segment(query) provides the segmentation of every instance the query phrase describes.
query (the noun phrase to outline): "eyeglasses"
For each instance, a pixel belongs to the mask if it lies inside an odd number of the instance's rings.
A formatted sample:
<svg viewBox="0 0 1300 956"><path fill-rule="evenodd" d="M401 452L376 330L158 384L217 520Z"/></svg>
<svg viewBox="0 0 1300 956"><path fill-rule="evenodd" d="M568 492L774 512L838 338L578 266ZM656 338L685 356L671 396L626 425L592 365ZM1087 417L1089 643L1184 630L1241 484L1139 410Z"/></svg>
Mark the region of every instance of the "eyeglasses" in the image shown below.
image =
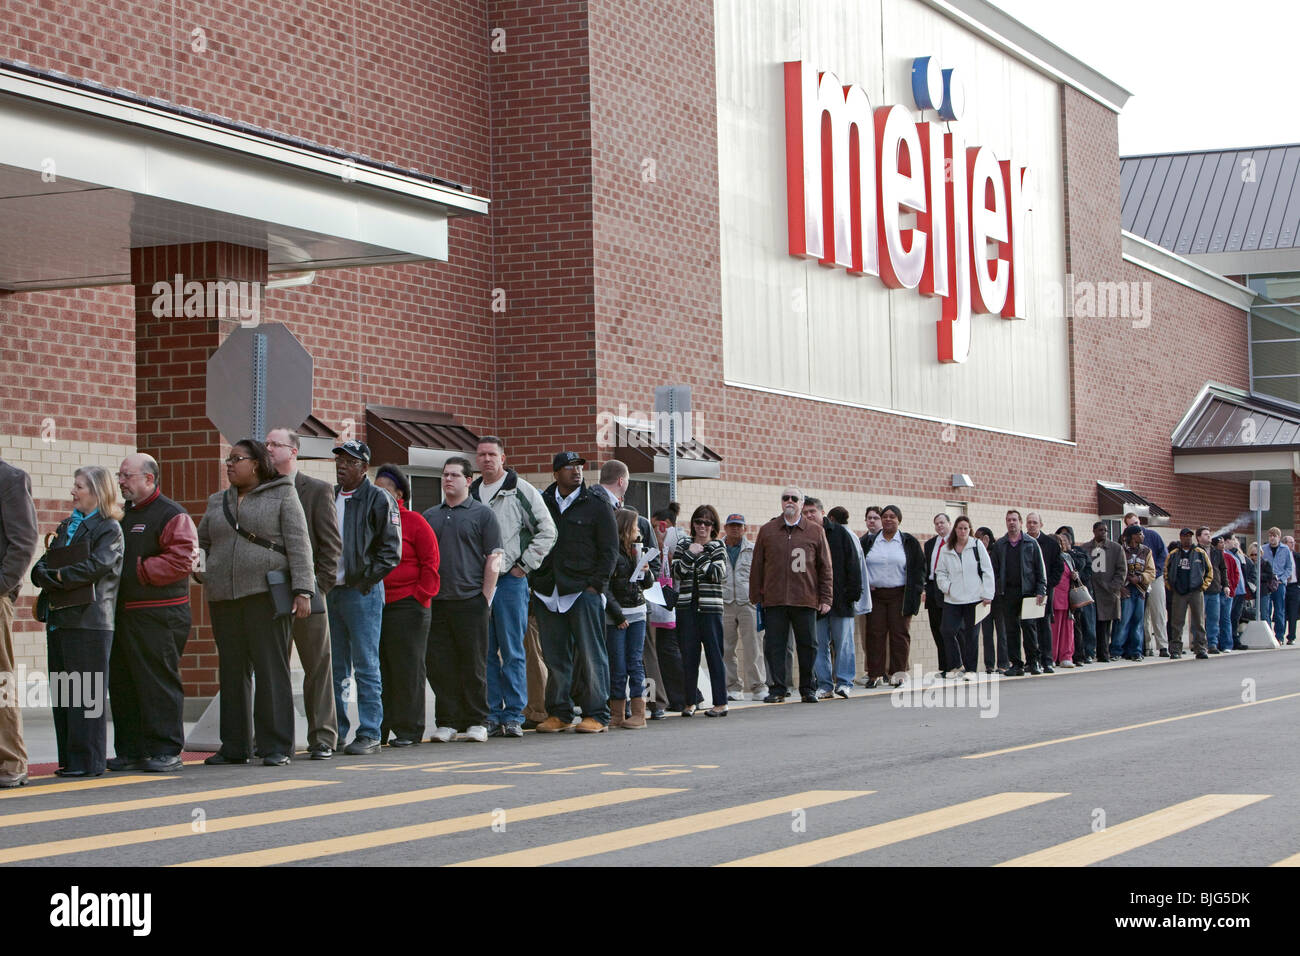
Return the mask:
<svg viewBox="0 0 1300 956"><path fill-rule="evenodd" d="M281 442L275 441L268 441L265 443L267 447L288 448L292 448L294 446L290 443Z"/></svg>
<svg viewBox="0 0 1300 956"><path fill-rule="evenodd" d="M229 465L237 464L239 462L256 460L251 456L239 456L231 455L225 459L225 463Z"/></svg>
<svg viewBox="0 0 1300 956"><path fill-rule="evenodd" d="M796 502L800 499L798 495L782 495L781 499L783 503L789 501Z"/></svg>
<svg viewBox="0 0 1300 956"><path fill-rule="evenodd" d="M120 472L116 474L116 478L120 481L138 477L143 473L136 473L132 474L130 473Z"/></svg>
<svg viewBox="0 0 1300 956"><path fill-rule="evenodd" d="M697 525L705 526L710 527L714 527L715 523L711 520L707 519L695 519L693 523Z"/></svg>

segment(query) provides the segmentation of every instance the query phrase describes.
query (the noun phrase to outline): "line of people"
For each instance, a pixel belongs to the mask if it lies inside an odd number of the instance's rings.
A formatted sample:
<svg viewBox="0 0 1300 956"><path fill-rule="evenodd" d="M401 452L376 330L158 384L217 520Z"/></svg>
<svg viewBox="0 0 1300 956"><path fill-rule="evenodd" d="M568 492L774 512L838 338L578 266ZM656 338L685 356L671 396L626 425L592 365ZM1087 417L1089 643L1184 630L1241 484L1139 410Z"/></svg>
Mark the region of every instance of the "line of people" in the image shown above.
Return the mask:
<svg viewBox="0 0 1300 956"><path fill-rule="evenodd" d="M60 523L30 574L40 593L35 613L46 625L50 670L108 678L116 756L106 759L106 717L72 701L54 701L60 776L83 777L110 771L179 771L184 737L180 660L191 629L190 580L202 583L218 652L221 746L206 763L286 765L295 752L290 647L299 652L311 760L413 746L425 740L425 684L435 693L434 742L522 737L525 728L547 733L641 729L672 711L721 718L743 696L778 704L796 692L805 703L907 680L911 621L925 604L942 674L954 679L984 671L1016 676L1147 654L1180 657L1184 621L1190 616L1191 650L1199 659L1231 650L1248 597L1294 643L1295 555L1276 527L1244 556L1234 536L1184 529L1173 548L1129 514L1120 543L1110 541L1105 521L1080 545L1069 526L1047 535L1038 514L1007 511L1005 536L940 513L925 544L904 530L897 505L866 509L867 534L851 533L848 513L790 487L781 492L781 512L747 539L745 516L700 505L681 531L675 503L647 518L623 506L630 475L622 462L606 461L595 484L584 483L584 458L567 450L554 456L552 483L541 492L506 465L504 442L488 435L477 446L475 462L452 456L441 470L443 501L419 514L409 508L411 488L400 468L380 465L370 481L370 448L352 439L335 447L335 487L299 471L297 433L281 427L235 444L224 464L229 487L212 495L197 529L183 507L161 494L161 468L148 454L129 455L115 477L99 466L79 468L74 479L72 513ZM36 551L36 518L26 474L0 461L0 618L7 648L17 583ZM17 786L27 779L20 712L0 707L0 786ZM713 697L706 709L697 685L702 657ZM357 728L351 742L349 704L356 704ZM855 630L866 661L859 674Z"/></svg>

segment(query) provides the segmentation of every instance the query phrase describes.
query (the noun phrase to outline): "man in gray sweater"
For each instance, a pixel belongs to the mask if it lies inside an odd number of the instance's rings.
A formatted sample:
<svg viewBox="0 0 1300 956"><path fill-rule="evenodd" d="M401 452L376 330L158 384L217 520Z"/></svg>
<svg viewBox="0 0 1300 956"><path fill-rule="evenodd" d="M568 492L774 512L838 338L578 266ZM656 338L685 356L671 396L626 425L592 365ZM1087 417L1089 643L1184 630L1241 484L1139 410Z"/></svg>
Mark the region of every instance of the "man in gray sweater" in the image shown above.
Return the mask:
<svg viewBox="0 0 1300 956"><path fill-rule="evenodd" d="M34 556L38 541L36 513L31 495L31 482L27 473L0 460L0 685L7 685L0 706L0 788L13 788L25 784L27 779L27 757L22 738L21 703L19 699L12 640L15 601Z"/></svg>

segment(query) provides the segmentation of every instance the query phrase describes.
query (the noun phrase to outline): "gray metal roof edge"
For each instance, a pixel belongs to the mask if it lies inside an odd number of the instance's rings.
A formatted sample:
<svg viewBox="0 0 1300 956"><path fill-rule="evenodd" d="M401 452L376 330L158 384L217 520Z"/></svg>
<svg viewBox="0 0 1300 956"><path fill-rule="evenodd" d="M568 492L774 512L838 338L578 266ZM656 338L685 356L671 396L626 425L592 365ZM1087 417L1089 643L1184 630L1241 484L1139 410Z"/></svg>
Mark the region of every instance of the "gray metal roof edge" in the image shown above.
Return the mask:
<svg viewBox="0 0 1300 956"><path fill-rule="evenodd" d="M1300 147L1300 143L1280 143L1267 145L1195 149L1172 151L1161 151L1119 156L1121 162L1154 158L1171 157L1186 155L1241 153L1268 150Z"/></svg>
<svg viewBox="0 0 1300 956"><path fill-rule="evenodd" d="M1226 277L1127 230L1122 230L1122 256L1125 260L1245 312L1249 310L1256 296L1254 291Z"/></svg>
<svg viewBox="0 0 1300 956"><path fill-rule="evenodd" d="M922 0L927 4L960 23L1039 71L1073 87L1116 113L1120 112L1132 93L986 0Z"/></svg>
<svg viewBox="0 0 1300 956"><path fill-rule="evenodd" d="M1277 273L1288 273L1300 271L1300 247L1285 247L1270 249L1242 250L1214 253L1199 253L1186 257L1194 264L1215 274L1262 275Z"/></svg>
<svg viewBox="0 0 1300 956"><path fill-rule="evenodd" d="M1207 403L1212 399L1220 399L1245 407L1285 417L1300 419L1300 406L1281 398L1254 392L1208 380L1202 387L1171 435L1171 445L1177 446L1180 435L1198 418ZM1191 449L1200 454L1207 449Z"/></svg>

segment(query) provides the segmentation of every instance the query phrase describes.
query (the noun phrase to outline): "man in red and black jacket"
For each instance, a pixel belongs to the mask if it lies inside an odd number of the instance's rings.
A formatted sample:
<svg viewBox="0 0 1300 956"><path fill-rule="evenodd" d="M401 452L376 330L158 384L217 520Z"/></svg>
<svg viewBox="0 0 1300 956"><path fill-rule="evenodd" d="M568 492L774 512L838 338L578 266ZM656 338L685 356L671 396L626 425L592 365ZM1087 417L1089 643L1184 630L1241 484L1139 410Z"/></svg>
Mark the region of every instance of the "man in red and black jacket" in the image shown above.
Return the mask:
<svg viewBox="0 0 1300 956"><path fill-rule="evenodd" d="M184 693L179 664L191 627L189 580L197 555L197 532L191 517L180 505L160 494L158 464L149 454L131 454L123 460L117 477L126 505L121 523L125 544L109 670L109 689L116 756L106 763L111 771L178 772L182 767Z"/></svg>

